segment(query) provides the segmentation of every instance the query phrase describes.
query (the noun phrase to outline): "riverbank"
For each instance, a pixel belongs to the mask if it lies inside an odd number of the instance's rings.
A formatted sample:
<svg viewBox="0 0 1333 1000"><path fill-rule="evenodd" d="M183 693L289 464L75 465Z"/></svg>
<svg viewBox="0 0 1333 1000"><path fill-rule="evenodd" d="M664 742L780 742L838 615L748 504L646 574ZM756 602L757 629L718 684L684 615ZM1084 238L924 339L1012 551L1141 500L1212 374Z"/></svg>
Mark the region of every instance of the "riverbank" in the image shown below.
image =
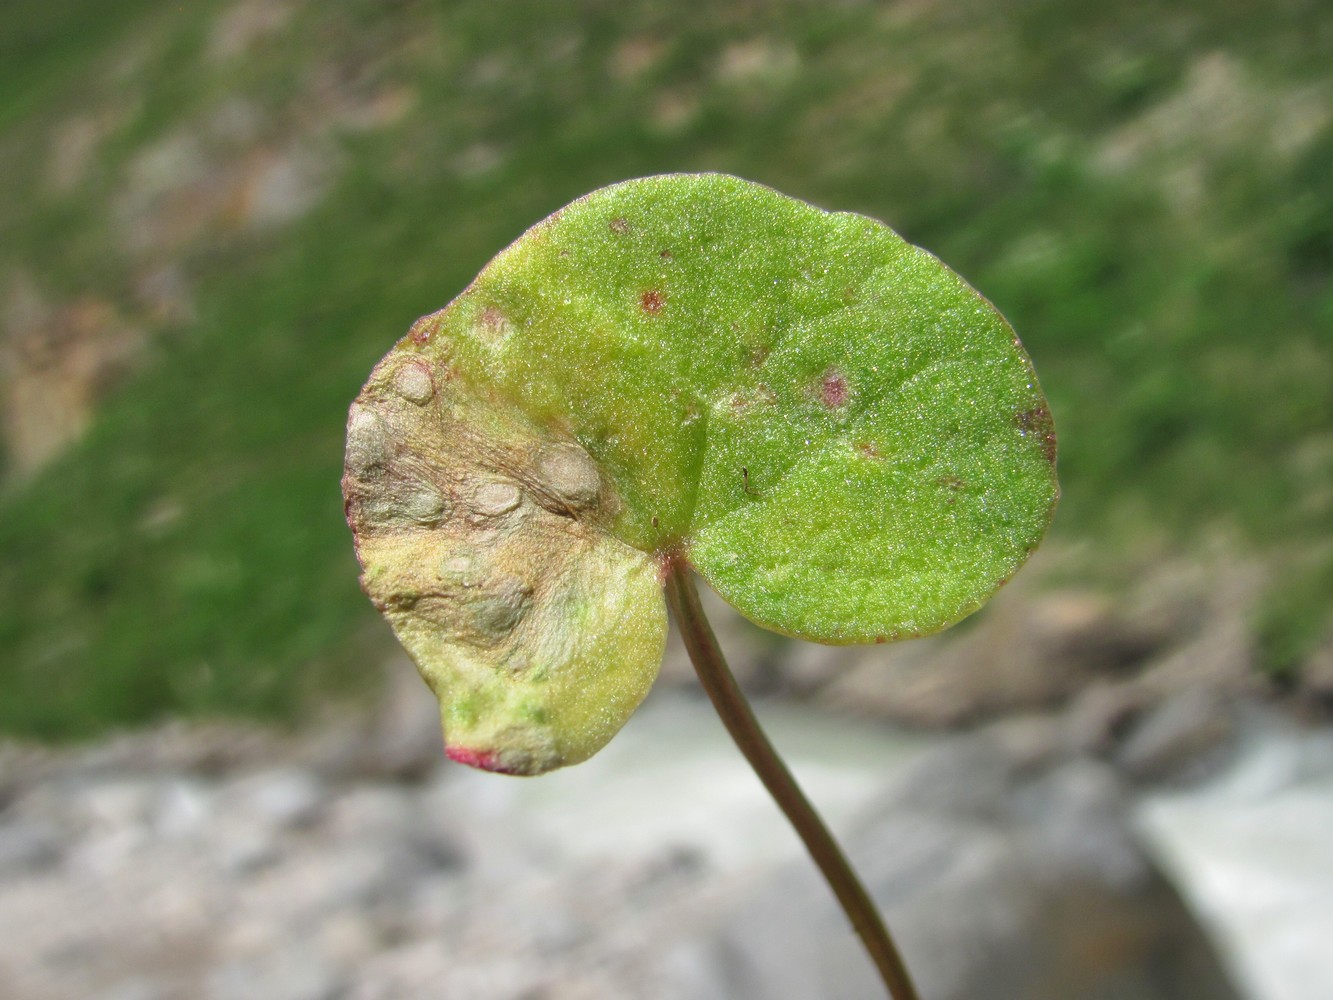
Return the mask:
<svg viewBox="0 0 1333 1000"><path fill-rule="evenodd" d="M0 986L16 1000L96 996L122 1000L421 997L505 998L875 996L854 944L791 835L699 697L664 686L605 752L584 765L534 781L484 775L442 761L429 696L408 676L376 720L285 735L252 727L174 725L74 751L4 748L0 850ZM815 801L846 840L933 998L1066 997L1097 985L1107 997L1316 1000L1333 991L1333 969L1322 945L1333 881L1332 819L1317 792L1333 785L1328 736L1248 702L1232 702L1235 724L1227 743L1191 760L1172 790L1143 785L1123 755L1093 753L1067 739L1079 709L1012 717L963 734L929 735L770 700L759 711Z"/></svg>

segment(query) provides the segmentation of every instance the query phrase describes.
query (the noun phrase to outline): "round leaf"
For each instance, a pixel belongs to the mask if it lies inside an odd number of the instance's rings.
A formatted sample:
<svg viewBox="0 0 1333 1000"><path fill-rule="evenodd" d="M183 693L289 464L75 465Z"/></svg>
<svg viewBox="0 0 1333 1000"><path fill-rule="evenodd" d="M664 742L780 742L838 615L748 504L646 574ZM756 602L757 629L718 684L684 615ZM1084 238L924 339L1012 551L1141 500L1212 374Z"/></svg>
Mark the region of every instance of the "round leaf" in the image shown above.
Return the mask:
<svg viewBox="0 0 1333 1000"><path fill-rule="evenodd" d="M946 266L872 219L815 208L758 185L724 175L669 175L626 182L593 192L534 227L503 252L445 309L418 322L378 367L352 410L345 489L367 588L442 699L447 744L455 758L526 774L585 758L612 736L645 693L660 662L665 618L655 567L662 558L687 558L727 601L768 629L826 642L874 641L936 632L975 609L1014 572L1042 537L1057 496L1050 413L1020 343L998 312Z"/></svg>

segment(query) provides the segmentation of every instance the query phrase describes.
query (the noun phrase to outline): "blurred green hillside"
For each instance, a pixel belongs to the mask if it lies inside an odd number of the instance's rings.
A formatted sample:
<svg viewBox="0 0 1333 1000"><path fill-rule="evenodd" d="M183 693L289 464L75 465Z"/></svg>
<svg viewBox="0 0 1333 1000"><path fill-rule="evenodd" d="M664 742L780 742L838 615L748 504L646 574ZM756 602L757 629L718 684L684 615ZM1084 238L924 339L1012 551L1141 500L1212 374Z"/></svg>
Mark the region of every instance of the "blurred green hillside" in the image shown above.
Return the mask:
<svg viewBox="0 0 1333 1000"><path fill-rule="evenodd" d="M1035 360L1058 421L1064 498L1051 541L1086 550L1088 578L1113 586L1159 555L1186 553L1219 529L1269 572L1257 619L1268 669L1292 672L1333 621L1333 7L1320 0L1188 0L1172 5L902 0L896 3L431 3L408 0L9 1L0 7L0 380L4 408L3 487L0 493L0 731L61 738L186 710L286 715L316 692L353 690L391 640L360 592L338 488L345 409L374 362L417 316L439 308L526 226L580 194L616 179L674 170L726 170L822 205L878 216L961 271L1009 316Z"/></svg>

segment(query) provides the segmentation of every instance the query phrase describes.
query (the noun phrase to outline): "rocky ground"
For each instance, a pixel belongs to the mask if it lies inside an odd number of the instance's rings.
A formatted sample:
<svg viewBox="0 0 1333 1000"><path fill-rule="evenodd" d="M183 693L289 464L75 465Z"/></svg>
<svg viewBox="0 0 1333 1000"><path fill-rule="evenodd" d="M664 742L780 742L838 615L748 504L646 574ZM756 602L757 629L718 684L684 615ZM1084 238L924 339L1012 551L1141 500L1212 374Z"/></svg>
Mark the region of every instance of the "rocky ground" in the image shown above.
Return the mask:
<svg viewBox="0 0 1333 1000"><path fill-rule="evenodd" d="M25 768L13 766L0 835L0 987L17 1000L48 998L693 997L875 996L875 989L834 909L717 731L700 701L666 697L649 708L644 725L596 772L549 791L421 760L404 771L358 769L328 742L294 747L277 763L232 734L168 732ZM839 749L825 760L797 740L793 759L849 842L932 997L1062 997L1068 983L1097 983L1105 996L1230 998L1215 960L1183 905L1157 873L1130 831L1122 781L1113 767L1059 752L1046 723L1001 728L922 751L870 726L854 737L822 725ZM669 766L644 762L652 752L674 756ZM997 992L996 967L1006 968L1005 992ZM780 736L798 722L779 715Z"/></svg>
<svg viewBox="0 0 1333 1000"><path fill-rule="evenodd" d="M605 753L582 767L531 782L475 773L442 761L432 701L404 661L393 664L385 702L373 713L339 715L294 735L230 725L173 725L73 751L7 746L0 762L0 994L20 1000L95 996L126 1000L181 998L622 998L875 997L875 987L837 911L688 681L679 650L671 650L662 684L644 711ZM769 644L741 621L720 614L723 644L743 650L747 685L768 693L760 710L868 879L928 993L937 1000L1069 998L1231 1000L1235 955L1219 956L1135 829L1132 804L1145 788L1187 787L1227 764L1261 695L1231 637L1205 607L1173 629L1115 609L1071 594L1011 598L961 635L873 653ZM883 721L974 724L957 735L910 733ZM983 659L1000 677L984 682Z"/></svg>

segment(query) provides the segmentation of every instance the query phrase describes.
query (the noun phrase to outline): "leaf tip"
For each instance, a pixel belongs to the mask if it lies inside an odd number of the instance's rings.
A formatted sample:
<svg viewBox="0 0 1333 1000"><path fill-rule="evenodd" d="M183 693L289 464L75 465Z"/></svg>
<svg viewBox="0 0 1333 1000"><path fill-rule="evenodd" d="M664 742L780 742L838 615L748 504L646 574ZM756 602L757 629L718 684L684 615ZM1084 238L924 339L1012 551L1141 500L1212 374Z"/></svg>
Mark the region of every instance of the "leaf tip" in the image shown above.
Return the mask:
<svg viewBox="0 0 1333 1000"><path fill-rule="evenodd" d="M447 757L452 761L492 773L511 774L517 774L524 773L508 765L496 752L469 747L446 745L445 752Z"/></svg>

